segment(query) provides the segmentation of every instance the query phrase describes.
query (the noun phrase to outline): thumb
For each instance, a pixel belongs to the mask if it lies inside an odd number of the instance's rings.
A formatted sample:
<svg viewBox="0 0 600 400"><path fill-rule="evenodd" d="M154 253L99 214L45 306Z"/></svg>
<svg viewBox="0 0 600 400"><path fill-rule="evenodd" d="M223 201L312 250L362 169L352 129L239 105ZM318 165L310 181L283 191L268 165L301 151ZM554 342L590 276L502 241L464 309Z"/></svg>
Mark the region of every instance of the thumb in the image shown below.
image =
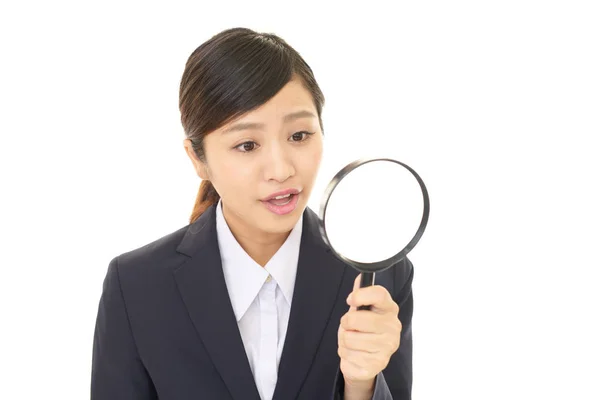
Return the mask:
<svg viewBox="0 0 600 400"><path fill-rule="evenodd" d="M359 273L355 279L354 282L353 289L350 295L360 289L361 274ZM353 311L357 310L357 307L351 306L349 309L349 311Z"/></svg>
<svg viewBox="0 0 600 400"><path fill-rule="evenodd" d="M359 273L355 279L353 287L353 292L359 289L360 288L361 274Z"/></svg>

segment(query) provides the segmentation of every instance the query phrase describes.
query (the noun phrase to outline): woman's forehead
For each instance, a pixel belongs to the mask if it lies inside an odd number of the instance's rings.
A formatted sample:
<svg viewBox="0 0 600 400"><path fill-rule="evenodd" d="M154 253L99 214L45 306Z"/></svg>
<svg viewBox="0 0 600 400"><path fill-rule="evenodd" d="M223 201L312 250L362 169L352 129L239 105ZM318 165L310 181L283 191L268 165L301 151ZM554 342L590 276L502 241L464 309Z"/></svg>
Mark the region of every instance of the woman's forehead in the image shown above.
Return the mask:
<svg viewBox="0 0 600 400"><path fill-rule="evenodd" d="M272 98L262 105L251 111L244 114L222 127L222 132L226 133L244 129L259 128L266 123L272 122L279 123L290 123L301 119L309 120L311 119L318 120L317 111L311 95L300 82L290 81Z"/></svg>

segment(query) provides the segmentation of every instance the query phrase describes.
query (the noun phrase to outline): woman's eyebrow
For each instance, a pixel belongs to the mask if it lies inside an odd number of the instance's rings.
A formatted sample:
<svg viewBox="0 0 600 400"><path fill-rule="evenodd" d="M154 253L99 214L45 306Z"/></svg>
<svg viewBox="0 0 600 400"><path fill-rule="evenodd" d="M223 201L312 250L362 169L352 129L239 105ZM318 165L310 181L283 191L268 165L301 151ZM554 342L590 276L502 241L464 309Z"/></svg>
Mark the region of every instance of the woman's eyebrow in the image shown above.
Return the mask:
<svg viewBox="0 0 600 400"><path fill-rule="evenodd" d="M293 121L297 119L304 118L316 118L316 116L311 112L306 110L303 110L288 114L283 118L284 122L288 122Z"/></svg>
<svg viewBox="0 0 600 400"><path fill-rule="evenodd" d="M238 131L249 129L255 129L257 130L265 128L265 124L261 123L249 122L241 122L232 125L226 129L222 131L223 134ZM283 121L287 123L301 118L317 118L312 112L305 110L298 111L288 114L283 117Z"/></svg>

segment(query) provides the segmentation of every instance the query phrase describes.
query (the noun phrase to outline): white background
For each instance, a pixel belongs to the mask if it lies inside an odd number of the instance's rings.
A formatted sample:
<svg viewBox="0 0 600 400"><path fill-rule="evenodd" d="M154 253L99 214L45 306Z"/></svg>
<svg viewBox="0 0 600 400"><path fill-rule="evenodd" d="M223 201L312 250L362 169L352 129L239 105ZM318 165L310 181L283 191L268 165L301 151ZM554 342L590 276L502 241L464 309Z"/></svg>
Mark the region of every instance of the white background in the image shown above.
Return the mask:
<svg viewBox="0 0 600 400"><path fill-rule="evenodd" d="M93 331L102 282L110 259L186 225L200 183L182 147L183 134L178 114L178 86L187 56L202 42L221 30L238 25L278 34L296 48L312 67L325 94L326 155L311 205L315 208L327 180L342 166L356 158L374 155L394 156L415 168L427 183L432 203L430 225L411 257L415 265L414 366L414 399L600 399L600 304L598 246L599 239L600 17L595 1L462 1L376 2L338 6L305 2L154 2L102 1L3 2L0 8L0 59L1 286L0 399L88 399Z"/></svg>

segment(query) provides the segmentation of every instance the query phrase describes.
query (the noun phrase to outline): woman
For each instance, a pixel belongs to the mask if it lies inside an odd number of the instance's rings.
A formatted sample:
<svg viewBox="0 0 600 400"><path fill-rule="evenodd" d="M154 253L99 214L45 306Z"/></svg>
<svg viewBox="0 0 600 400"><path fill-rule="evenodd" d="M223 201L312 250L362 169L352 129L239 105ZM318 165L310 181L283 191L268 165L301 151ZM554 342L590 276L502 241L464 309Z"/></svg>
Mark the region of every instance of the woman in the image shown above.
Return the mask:
<svg viewBox="0 0 600 400"><path fill-rule="evenodd" d="M187 60L180 87L180 112L185 134L184 147L202 181L189 225L144 246L114 258L109 265L98 312L94 338L91 399L236 399L410 399L412 379L412 265L408 260L377 275L375 286L359 289L357 272L334 257L320 238L315 213L306 206L321 162L323 126L321 116L324 98L311 70L298 53L278 36L236 27L219 33L197 48ZM371 311L356 310L359 305L372 304Z"/></svg>

